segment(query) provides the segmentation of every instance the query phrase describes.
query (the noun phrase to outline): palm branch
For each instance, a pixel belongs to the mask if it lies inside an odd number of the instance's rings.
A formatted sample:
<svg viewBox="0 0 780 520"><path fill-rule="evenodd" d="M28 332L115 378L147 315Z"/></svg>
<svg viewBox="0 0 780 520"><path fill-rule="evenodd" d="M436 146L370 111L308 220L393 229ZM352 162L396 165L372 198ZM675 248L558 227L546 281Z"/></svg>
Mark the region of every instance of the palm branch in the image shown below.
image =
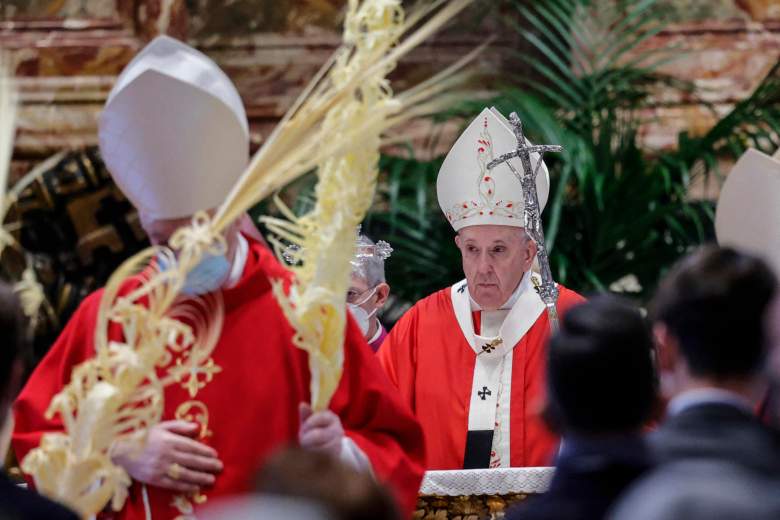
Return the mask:
<svg viewBox="0 0 780 520"><path fill-rule="evenodd" d="M605 290L638 290L637 297L644 300L651 294L659 278L672 263L695 246L713 238L713 206L710 201L689 199L689 187L700 176L717 182L719 161L737 158L749 145L771 153L780 143L780 65L773 67L754 92L700 137L680 133L676 150L652 150L643 145L639 136L649 108L657 105L659 88L672 89L682 97L697 100L693 84L662 74L658 68L680 52L674 47L655 49L645 43L669 25L664 4L656 0L629 1L548 0L533 2L510 1L520 18L505 17L531 49L517 56L526 66L507 80L492 103L505 114L517 111L532 142L562 144L565 153L546 156L552 184L544 219L553 272L557 280L582 293ZM383 180L364 228L371 237L390 241L396 251L387 263L388 277L395 299L385 317L391 321L416 300L463 277L460 258L452 242L453 232L437 207L434 183L440 162L388 156L382 158ZM469 121L485 104L484 100L460 106L442 116Z"/></svg>

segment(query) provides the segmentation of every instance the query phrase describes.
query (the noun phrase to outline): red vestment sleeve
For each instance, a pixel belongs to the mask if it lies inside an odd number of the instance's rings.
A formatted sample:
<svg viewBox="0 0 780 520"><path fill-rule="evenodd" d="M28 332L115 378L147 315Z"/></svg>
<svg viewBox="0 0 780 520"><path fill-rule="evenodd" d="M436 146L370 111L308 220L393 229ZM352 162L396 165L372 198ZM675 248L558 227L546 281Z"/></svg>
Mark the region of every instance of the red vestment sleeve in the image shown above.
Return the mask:
<svg viewBox="0 0 780 520"><path fill-rule="evenodd" d="M379 363L390 381L397 390L402 400L416 414L415 406L417 331L417 313L420 303L404 314L394 326L377 352Z"/></svg>
<svg viewBox="0 0 780 520"><path fill-rule="evenodd" d="M30 450L38 446L44 433L64 430L59 415L47 421L45 414L52 398L56 394L69 382L73 367L93 356L96 312L102 290L91 295L84 300L71 318L63 331L48 352L35 369L14 403L13 407L15 424L12 440L12 446L20 463Z"/></svg>
<svg viewBox="0 0 780 520"><path fill-rule="evenodd" d="M242 286L226 296L228 322L214 354L226 373L239 380L235 382L220 379L221 386L210 385L203 390L203 400L212 410L215 434L211 441L228 462L210 497L243 492L251 487L250 476L270 453L296 438L298 416L297 404L307 400L308 365L305 352L291 345L292 332L269 291L268 279L290 277L273 261L262 265L259 261L247 266L248 274ZM406 518L411 517L425 466L423 434L420 425L386 377L354 321L350 318L345 343L343 376L330 406L340 418L347 435L367 456L378 480L390 488ZM102 292L98 292L84 301L48 353L34 371L14 406L16 426L12 442L20 461L39 444L42 434L63 430L59 417L48 421L44 416L51 399L70 379L72 368L93 355L97 312ZM246 391L259 420L243 422L226 406L236 382ZM257 352L257 338L246 328L259 317L265 330L285 331L274 336L265 353ZM155 517L170 517L171 493L151 487L150 496ZM275 369L272 379L257 378L258 371L238 356L248 357L256 361L264 356ZM180 388L173 385L166 389L166 417L172 417L177 406L186 396ZM143 506L139 499L126 504L119 518L142 518ZM267 423L267 417L273 418L273 426ZM272 272L268 276L260 267Z"/></svg>
<svg viewBox="0 0 780 520"><path fill-rule="evenodd" d="M410 409L399 397L398 392L385 375L373 352L363 338L359 329L350 316L347 331L342 379L331 403L331 409L340 417L347 436L354 441L370 460L373 470L379 481L389 486L401 508L402 518L410 518L416 506L418 493L425 467L424 439L421 427Z"/></svg>

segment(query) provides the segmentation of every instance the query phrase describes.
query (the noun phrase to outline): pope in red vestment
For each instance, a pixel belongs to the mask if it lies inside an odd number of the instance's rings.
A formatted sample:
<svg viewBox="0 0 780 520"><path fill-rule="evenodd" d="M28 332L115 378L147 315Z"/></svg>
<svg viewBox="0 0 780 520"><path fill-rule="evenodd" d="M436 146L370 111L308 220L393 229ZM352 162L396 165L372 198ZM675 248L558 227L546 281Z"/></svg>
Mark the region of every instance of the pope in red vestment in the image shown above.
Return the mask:
<svg viewBox="0 0 780 520"><path fill-rule="evenodd" d="M544 404L546 347L550 331L548 313L534 286L540 281L531 270L537 247L523 229L523 191L519 181L504 163L490 170L486 165L495 158L516 148L517 139L503 116L494 109L485 109L458 139L442 165L437 182L440 207L457 232L456 242L461 252L466 279L421 300L402 317L389 334L378 353L383 368L420 421L426 438L427 468L435 470L535 466L551 465L558 441L539 415ZM560 314L583 298L560 285L557 307ZM545 203L550 183L543 162L536 182L541 207ZM516 170L522 171L519 161L514 158ZM540 158L532 154L534 166Z"/></svg>
<svg viewBox="0 0 780 520"><path fill-rule="evenodd" d="M291 276L259 241L239 233L237 224L224 231L228 249L224 255L206 255L189 274L182 292L192 297L220 290L224 304L224 323L210 360L165 389L162 422L150 428L143 444L134 450L125 444L112 447L111 458L133 478L128 499L117 518L189 518L198 505L222 496L250 491L255 472L272 452L293 442L334 455L390 487L406 517L412 513L424 467L424 443L419 424L385 376L354 320L348 319L342 377L328 410L314 413L303 404L311 401L308 354L292 344L294 333L272 293L271 282L281 279L289 286ZM101 153L116 183L139 211L141 223L152 243L164 245L174 230L188 223L194 213L219 206L248 162L249 134L244 108L233 84L207 56L169 37L158 37L140 52L118 78L101 116L99 131ZM53 396L67 384L75 366L93 356L97 314L102 290L85 299L45 358L40 362L15 403L14 449L20 461L39 444L43 433L63 430L59 415L47 420L45 413ZM111 329L109 339L122 342L118 329Z"/></svg>
<svg viewBox="0 0 780 520"><path fill-rule="evenodd" d="M380 360L390 378L399 389L403 400L411 406L422 425L426 440L428 470L463 469L469 421L469 412L472 392L494 393L500 382L494 385L487 383L478 389L473 383L477 353L461 330L453 303L452 293L466 282L462 282L450 288L441 290L420 301L402 317L389 334L379 351ZM511 383L507 388L511 393L508 399L509 435L509 461L502 460L500 465L491 460L495 467L550 466L558 441L538 415L544 399L546 346L549 336L549 320L546 312L542 312L509 351L494 351L486 354L511 356ZM580 295L561 287L558 306L560 312L582 300ZM467 316L478 333L481 313L468 311Z"/></svg>

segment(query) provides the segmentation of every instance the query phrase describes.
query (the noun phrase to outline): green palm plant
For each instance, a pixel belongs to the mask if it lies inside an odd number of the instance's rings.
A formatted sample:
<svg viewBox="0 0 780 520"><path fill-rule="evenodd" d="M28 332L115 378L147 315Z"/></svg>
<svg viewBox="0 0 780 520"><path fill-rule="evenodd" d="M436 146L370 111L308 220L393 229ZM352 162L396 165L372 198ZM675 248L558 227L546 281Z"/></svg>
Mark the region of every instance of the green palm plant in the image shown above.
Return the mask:
<svg viewBox="0 0 780 520"><path fill-rule="evenodd" d="M424 161L388 156L383 156L379 164L384 177L378 188L377 202L364 223L364 232L373 238L388 241L395 250L386 264L386 275L392 289L391 298L382 313L383 320L392 323L413 303L462 277L459 252L455 247L451 228L441 215L436 198L435 182L442 159Z"/></svg>
<svg viewBox="0 0 780 520"><path fill-rule="evenodd" d="M489 101L505 114L517 111L532 142L562 144L565 152L545 156L551 175L551 191L543 219L553 273L559 282L584 293L611 289L631 293L645 301L667 268L690 249L713 237L713 202L689 198L690 185L700 177L719 181L719 160L737 158L749 145L771 153L780 143L780 65L773 67L751 95L738 104L706 133L695 137L681 132L674 150L654 150L644 147L639 136L649 108L657 104L658 87L679 92L680 96L696 97L692 85L660 73L658 68L679 53L679 49L642 46L669 25L665 0L541 0L532 2L509 0L508 5L517 11L517 18L503 16L531 49L516 56L525 66L520 74L505 81L497 96ZM391 324L415 301L460 279L463 275L451 228L441 214L436 201L435 184L441 158L422 162L409 156L383 156L380 167L383 173L374 205L364 224L364 231L373 238L390 241L395 250L386 267L393 296L382 317ZM285 198L302 211L312 202L311 181L305 178L286 190ZM486 102L466 103L441 117L470 121Z"/></svg>
<svg viewBox="0 0 780 520"><path fill-rule="evenodd" d="M519 16L510 22L533 51L517 56L526 66L521 76L508 80L492 103L504 113L518 112L533 142L563 144L565 153L546 156L553 183L544 217L553 273L558 281L584 293L611 289L632 292L642 300L650 295L663 272L681 255L712 237L713 203L689 198L689 186L699 176L719 178L718 160L737 157L749 146L773 152L780 134L780 68L774 67L751 96L740 103L703 136L680 134L676 150L649 150L640 143L639 131L660 87L676 90L682 95L694 96L692 85L661 74L658 67L674 57L678 49L649 49L642 45L669 25L664 4L657 0L626 1L548 0L530 2L510 1ZM396 251L388 263L388 275L397 299L387 318L393 318L415 300L462 277L459 256L452 242L452 231L436 207L435 179L440 161L422 162L410 158L384 157L382 164L386 177L365 228L370 235L390 241ZM484 103L462 106L448 116L473 117Z"/></svg>

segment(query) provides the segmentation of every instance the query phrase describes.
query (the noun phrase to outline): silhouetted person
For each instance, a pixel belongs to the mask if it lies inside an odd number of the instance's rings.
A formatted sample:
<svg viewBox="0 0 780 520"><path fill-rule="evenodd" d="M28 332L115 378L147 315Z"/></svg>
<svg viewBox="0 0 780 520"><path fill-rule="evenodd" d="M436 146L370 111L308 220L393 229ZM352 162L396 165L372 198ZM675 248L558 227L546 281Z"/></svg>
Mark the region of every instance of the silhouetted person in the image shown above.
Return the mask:
<svg viewBox="0 0 780 520"><path fill-rule="evenodd" d="M548 492L510 511L508 519L535 520L539 519L572 520L600 519L623 489L650 467L649 452L640 432L651 413L656 398L650 333L638 309L615 297L604 295L572 308L561 322L560 330L550 341L547 372L548 380L548 422L561 433L563 439L555 473Z"/></svg>
<svg viewBox="0 0 780 520"><path fill-rule="evenodd" d="M673 518L758 520L780 518L780 461L777 436L756 418L755 411L769 342L763 320L777 287L777 280L764 262L731 249L707 246L686 258L676 266L661 284L653 303L653 329L658 345L662 393L670 399L666 421L650 440L661 465L640 481L619 504L614 516L619 519L650 520Z"/></svg>
<svg viewBox="0 0 780 520"><path fill-rule="evenodd" d="M400 517L390 493L370 475L359 471L326 453L312 451L301 448L290 448L271 457L261 470L257 480L256 490L266 495L304 500L319 505L335 520L395 520Z"/></svg>
<svg viewBox="0 0 780 520"><path fill-rule="evenodd" d="M770 345L766 367L766 371L769 376L768 389L761 401L758 410L759 416L764 423L776 430L780 430L780 291L778 291L773 302L769 307L765 320Z"/></svg>
<svg viewBox="0 0 780 520"><path fill-rule="evenodd" d="M10 406L20 387L26 358L31 347L27 338L26 322L22 315L19 303L11 288L0 281L0 453L4 455L8 452L13 422ZM0 471L0 520L24 520L29 519L54 520L77 519L77 515L62 506L31 491L21 488L9 479L6 474Z"/></svg>

